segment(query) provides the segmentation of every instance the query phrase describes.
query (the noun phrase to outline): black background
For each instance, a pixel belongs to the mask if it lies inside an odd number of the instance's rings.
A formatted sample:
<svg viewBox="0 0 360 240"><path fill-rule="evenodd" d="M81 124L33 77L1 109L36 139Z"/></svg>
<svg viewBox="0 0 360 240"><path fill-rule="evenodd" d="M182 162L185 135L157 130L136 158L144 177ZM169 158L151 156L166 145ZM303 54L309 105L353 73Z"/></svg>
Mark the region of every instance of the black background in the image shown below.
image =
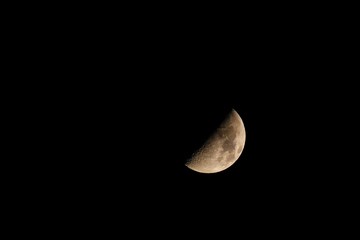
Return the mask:
<svg viewBox="0 0 360 240"><path fill-rule="evenodd" d="M27 117L42 129L35 152L40 160L30 164L41 174L33 174L38 180L36 184L30 183L30 188L46 196L43 204L56 205L59 212L71 219L95 222L99 219L126 221L130 225L145 226L154 221L160 224L181 221L168 227L177 233L187 226L197 226L198 222L205 222L209 228L226 229L250 228L255 229L260 226L268 232L274 227L299 228L304 218L315 226L318 219L328 219L342 211L336 201L347 194L351 177L344 174L347 165L342 162L347 158L344 141L345 125L352 117L346 106L353 102L353 89L349 84L339 81L345 79L347 66L341 56L347 45L337 39L343 34L333 34L336 24L308 23L299 20L287 21L290 17L252 18L236 20L236 16L223 19L222 23L205 21L189 22L153 18L149 21L138 18L119 18L112 14L107 18L82 18L67 24L52 22L48 28L33 29L29 35L44 34L46 38L29 40L30 52L25 54L35 66L25 70L27 75L52 81L38 83L39 94L33 94L37 102L23 103L32 109ZM246 131L246 144L240 159L227 170L214 174L199 174L184 167L186 160L218 125L231 109L235 109L243 119Z"/></svg>
<svg viewBox="0 0 360 240"><path fill-rule="evenodd" d="M60 186L65 185L66 196L76 196L82 209L89 202L98 206L110 207L109 211L118 204L146 216L160 215L172 219L176 216L192 218L194 214L201 219L216 213L225 217L241 215L251 219L258 215L269 217L274 214L286 215L301 214L314 208L319 212L327 203L322 202L336 181L327 170L334 169L336 162L326 157L333 148L327 145L336 127L323 94L319 97L319 91L313 83L298 79L300 75L313 74L288 63L289 59L282 59L282 54L278 52L251 66L245 61L237 61L225 54L215 54L210 59L202 58L193 60L191 55L178 57L171 66L162 59L160 66L148 61L139 64L135 61L129 71L120 68L91 80L85 79L81 85L66 85L75 89L71 98L67 102L63 121L58 121L66 134L60 132L62 145L60 163L65 174L61 173ZM192 172L184 166L186 160L215 128L231 109L235 109L243 119L247 135L245 147L240 159L230 168L220 173L207 175ZM238 58L251 57L252 52ZM267 54L258 49L260 57ZM104 79L108 73L113 79ZM142 67L151 70L141 72ZM101 68L100 72L108 71Z"/></svg>

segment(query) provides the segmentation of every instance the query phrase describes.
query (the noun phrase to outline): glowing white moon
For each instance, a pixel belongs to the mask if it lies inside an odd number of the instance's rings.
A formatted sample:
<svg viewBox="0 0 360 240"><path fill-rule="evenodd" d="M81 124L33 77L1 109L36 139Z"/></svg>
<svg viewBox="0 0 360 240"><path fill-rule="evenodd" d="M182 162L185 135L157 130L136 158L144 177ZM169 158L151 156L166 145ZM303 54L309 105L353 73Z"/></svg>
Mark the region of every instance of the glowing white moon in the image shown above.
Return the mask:
<svg viewBox="0 0 360 240"><path fill-rule="evenodd" d="M202 173L214 173L222 171L228 168L236 162L242 153L245 143L245 136L246 138L245 128L242 120L238 113L233 109L216 130L202 146L199 150L195 152L185 165L192 170Z"/></svg>

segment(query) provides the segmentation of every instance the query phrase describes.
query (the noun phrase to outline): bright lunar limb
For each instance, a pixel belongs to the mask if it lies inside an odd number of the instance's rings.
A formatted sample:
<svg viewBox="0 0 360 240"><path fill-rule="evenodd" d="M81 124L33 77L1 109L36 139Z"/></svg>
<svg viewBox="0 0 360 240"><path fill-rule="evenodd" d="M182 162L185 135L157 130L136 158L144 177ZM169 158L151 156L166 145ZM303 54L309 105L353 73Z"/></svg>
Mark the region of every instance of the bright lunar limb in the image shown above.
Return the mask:
<svg viewBox="0 0 360 240"><path fill-rule="evenodd" d="M228 168L236 162L240 156L244 148L246 134L244 125L242 120L238 113L233 109L215 131L206 141L201 148L197 150L185 164L188 168L201 173L214 173L222 171Z"/></svg>

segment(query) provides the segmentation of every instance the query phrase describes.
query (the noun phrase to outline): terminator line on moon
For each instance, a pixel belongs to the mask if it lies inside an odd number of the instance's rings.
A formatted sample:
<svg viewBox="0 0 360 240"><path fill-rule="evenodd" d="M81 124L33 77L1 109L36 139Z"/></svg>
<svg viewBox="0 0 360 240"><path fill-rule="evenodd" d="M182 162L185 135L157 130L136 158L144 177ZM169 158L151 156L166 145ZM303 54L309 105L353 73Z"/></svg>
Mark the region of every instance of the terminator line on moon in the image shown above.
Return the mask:
<svg viewBox="0 0 360 240"><path fill-rule="evenodd" d="M185 164L189 169L202 173L214 173L222 171L233 165L239 158L243 150L245 143L245 128L242 120L238 113L233 109L215 131L206 141L191 157Z"/></svg>

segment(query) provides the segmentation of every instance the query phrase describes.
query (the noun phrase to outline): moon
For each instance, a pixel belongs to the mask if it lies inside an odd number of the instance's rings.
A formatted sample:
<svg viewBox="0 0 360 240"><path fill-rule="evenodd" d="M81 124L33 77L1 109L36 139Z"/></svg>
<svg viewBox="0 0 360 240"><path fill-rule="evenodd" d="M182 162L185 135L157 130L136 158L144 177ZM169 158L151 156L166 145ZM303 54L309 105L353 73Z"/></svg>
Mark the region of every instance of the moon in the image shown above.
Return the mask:
<svg viewBox="0 0 360 240"><path fill-rule="evenodd" d="M205 142L188 160L185 164L189 169L202 173L214 173L222 171L233 165L239 158L244 148L246 135L245 128L242 120L238 113L233 108L216 130L213 133Z"/></svg>

